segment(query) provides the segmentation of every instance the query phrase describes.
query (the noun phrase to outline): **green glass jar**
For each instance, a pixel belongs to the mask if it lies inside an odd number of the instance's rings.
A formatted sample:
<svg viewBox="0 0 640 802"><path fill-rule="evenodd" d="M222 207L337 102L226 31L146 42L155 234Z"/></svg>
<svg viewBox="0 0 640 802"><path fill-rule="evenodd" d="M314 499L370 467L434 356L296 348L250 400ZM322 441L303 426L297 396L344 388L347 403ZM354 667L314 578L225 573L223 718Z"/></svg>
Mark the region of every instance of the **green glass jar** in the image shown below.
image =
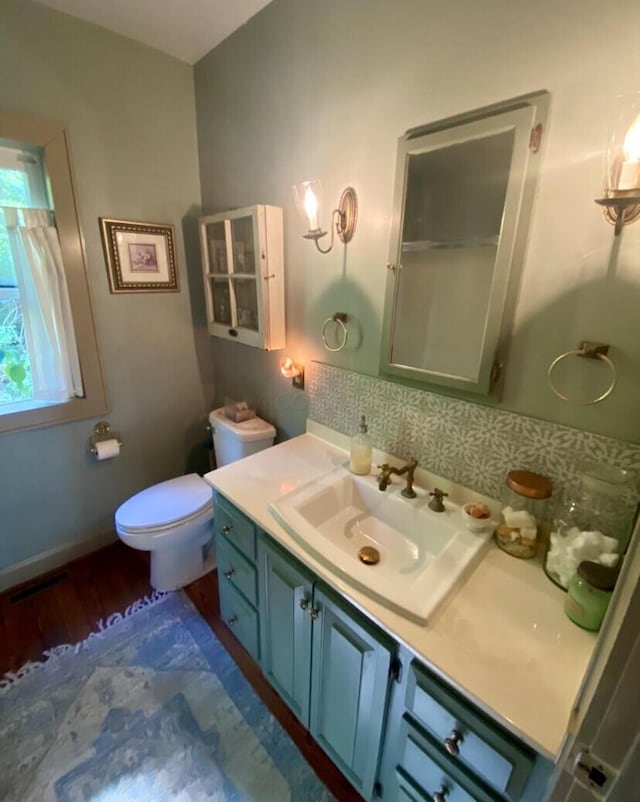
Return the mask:
<svg viewBox="0 0 640 802"><path fill-rule="evenodd" d="M618 574L617 569L607 567L595 562L584 561L579 564L576 572L570 580L565 601L565 612L572 621L585 629L592 631L598 631L601 626L609 604Z"/></svg>

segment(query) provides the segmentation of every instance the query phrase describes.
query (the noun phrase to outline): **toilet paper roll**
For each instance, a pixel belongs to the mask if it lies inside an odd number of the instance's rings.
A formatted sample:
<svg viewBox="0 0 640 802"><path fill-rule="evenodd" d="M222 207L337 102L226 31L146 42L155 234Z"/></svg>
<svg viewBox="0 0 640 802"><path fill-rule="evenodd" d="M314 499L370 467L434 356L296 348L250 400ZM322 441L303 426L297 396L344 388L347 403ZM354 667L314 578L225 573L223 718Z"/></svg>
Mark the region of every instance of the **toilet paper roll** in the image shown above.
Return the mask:
<svg viewBox="0 0 640 802"><path fill-rule="evenodd" d="M117 439L108 439L106 440L98 441L95 445L96 453L96 457L98 461L110 459L119 455L120 451L120 445Z"/></svg>

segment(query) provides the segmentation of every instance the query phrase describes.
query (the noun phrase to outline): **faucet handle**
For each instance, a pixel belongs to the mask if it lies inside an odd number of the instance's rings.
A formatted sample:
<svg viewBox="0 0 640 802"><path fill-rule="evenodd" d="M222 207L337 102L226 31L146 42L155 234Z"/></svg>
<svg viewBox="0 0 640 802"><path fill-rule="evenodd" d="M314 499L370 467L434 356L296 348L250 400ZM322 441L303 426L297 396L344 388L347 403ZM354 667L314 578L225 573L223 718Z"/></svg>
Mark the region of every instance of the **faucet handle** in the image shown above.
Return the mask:
<svg viewBox="0 0 640 802"><path fill-rule="evenodd" d="M430 509L436 512L445 512L445 507L443 501L444 498L448 496L448 494L436 487L433 491L428 494L433 498L428 505Z"/></svg>

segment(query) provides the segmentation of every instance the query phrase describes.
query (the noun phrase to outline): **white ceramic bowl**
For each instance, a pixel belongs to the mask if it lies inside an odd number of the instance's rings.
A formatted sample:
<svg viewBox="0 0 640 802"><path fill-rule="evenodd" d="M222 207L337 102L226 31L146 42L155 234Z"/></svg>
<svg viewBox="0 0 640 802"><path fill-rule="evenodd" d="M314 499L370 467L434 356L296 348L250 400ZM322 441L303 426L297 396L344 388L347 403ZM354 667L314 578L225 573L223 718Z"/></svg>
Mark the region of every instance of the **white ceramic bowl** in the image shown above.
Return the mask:
<svg viewBox="0 0 640 802"><path fill-rule="evenodd" d="M478 532L483 531L495 525L495 521L491 519L490 511L486 508L489 513L488 517L480 518L472 515L468 512L468 508L479 505L472 503L467 503L462 508L462 515L466 525L469 530Z"/></svg>

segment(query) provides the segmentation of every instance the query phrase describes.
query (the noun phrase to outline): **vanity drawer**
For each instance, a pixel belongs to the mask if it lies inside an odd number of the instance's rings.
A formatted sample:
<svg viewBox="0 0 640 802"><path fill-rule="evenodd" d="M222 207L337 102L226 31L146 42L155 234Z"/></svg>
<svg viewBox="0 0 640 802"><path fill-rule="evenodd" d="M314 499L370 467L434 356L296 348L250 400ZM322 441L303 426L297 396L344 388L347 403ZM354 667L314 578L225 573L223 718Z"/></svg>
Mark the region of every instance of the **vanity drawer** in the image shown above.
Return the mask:
<svg viewBox="0 0 640 802"><path fill-rule="evenodd" d="M222 497L218 496L216 501L214 515L214 525L215 533L224 535L242 552L252 561L255 562L256 556L256 533L254 524L244 515Z"/></svg>
<svg viewBox="0 0 640 802"><path fill-rule="evenodd" d="M222 619L234 635L256 662L260 659L259 643L259 624L258 613L232 584L225 577L219 577L220 614Z"/></svg>
<svg viewBox="0 0 640 802"><path fill-rule="evenodd" d="M424 670L415 660L411 665L407 685L405 703L407 710L450 755L452 762L467 768L512 800L519 799L533 767L535 754L517 741L514 737L464 702L457 694Z"/></svg>
<svg viewBox="0 0 640 802"><path fill-rule="evenodd" d="M257 606L257 574L255 566L223 536L219 536L216 545L218 575L225 578L253 604Z"/></svg>
<svg viewBox="0 0 640 802"><path fill-rule="evenodd" d="M472 777L469 772L441 753L428 736L418 730L405 716L402 723L401 734L401 747L399 753L399 761L395 773L395 799L400 802L432 802L439 792L447 802L501 802L502 798L498 793L494 792Z"/></svg>

